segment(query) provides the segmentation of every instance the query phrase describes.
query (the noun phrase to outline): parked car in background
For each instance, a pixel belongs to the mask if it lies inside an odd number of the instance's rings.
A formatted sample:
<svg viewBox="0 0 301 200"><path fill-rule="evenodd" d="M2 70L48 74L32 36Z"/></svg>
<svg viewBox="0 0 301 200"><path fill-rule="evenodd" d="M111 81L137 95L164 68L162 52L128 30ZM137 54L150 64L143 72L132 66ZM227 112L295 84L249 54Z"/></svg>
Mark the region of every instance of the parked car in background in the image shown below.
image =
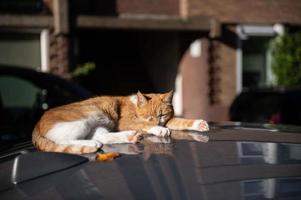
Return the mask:
<svg viewBox="0 0 301 200"><path fill-rule="evenodd" d="M92 93L73 82L62 79L54 75L35 71L30 69L8 66L0 66L0 149L4 149L11 144L30 139L33 128L35 124L46 110L53 107L58 106L76 101L90 97Z"/></svg>
<svg viewBox="0 0 301 200"><path fill-rule="evenodd" d="M249 122L262 123L285 124L294 125L301 125L301 88L295 88L293 89L255 89L244 91L236 97L230 109L230 117L231 121Z"/></svg>
<svg viewBox="0 0 301 200"><path fill-rule="evenodd" d="M284 126L274 125L257 125L233 123L225 124L211 123L211 130L207 133L210 139L207 143L192 141L188 139L175 138L176 130L171 133L171 143L123 144L108 145L112 148L123 150L122 156L112 161L102 162L94 161L95 154L82 156L60 153L54 153L38 152L30 142L17 145L8 149L5 154L0 152L0 200L23 199L79 200L110 199L179 199L184 200L189 199L228 200L249 200L278 199L301 200L301 138L300 129L294 128L289 131ZM197 132L189 132L195 134L202 134Z"/></svg>

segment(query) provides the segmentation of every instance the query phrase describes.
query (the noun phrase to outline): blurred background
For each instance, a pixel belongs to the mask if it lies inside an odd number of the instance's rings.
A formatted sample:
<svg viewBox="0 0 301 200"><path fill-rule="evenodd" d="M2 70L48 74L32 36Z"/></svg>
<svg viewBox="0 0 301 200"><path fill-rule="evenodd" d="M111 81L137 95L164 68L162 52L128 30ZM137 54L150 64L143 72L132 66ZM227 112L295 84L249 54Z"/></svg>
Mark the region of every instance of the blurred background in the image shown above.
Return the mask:
<svg viewBox="0 0 301 200"><path fill-rule="evenodd" d="M271 1L255 0L251 1L229 0L158 0L154 1L134 0L0 0L0 63L1 67L0 78L0 120L2 130L9 132L9 127L20 128L19 132L24 132L24 128L17 124L25 124L29 130L44 111L52 107L96 95L127 95L139 91L146 92L165 92L173 89L175 92L174 103L176 115L191 118L201 118L211 121L239 121L264 123L301 124L301 96L299 86L301 82L301 0L275 0Z"/></svg>

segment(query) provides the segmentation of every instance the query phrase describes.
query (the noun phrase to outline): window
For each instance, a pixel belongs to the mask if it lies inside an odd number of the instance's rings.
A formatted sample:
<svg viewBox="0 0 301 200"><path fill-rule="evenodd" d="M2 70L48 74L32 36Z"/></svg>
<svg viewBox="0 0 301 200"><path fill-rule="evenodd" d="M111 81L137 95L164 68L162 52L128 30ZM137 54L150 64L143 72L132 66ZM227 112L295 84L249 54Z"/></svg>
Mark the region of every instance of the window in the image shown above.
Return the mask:
<svg viewBox="0 0 301 200"><path fill-rule="evenodd" d="M241 181L242 195L243 199L247 200L274 199L300 199L300 194L301 178L299 177L293 177L291 178L273 178L263 179L251 180Z"/></svg>
<svg viewBox="0 0 301 200"><path fill-rule="evenodd" d="M269 77L271 77L271 70L270 72L271 65L270 58L270 54L268 46L270 41L273 37L260 37L254 36L242 41L242 74L243 88L252 88L257 87L255 88L267 86L271 83L269 82Z"/></svg>
<svg viewBox="0 0 301 200"><path fill-rule="evenodd" d="M246 25L238 26L237 31L239 38L238 42L237 59L237 89L239 93L242 89L268 87L273 84L274 79L271 68L271 54L269 46L270 41L274 38L279 34L283 34L284 30L283 26L278 24L273 26L258 26Z"/></svg>
<svg viewBox="0 0 301 200"><path fill-rule="evenodd" d="M41 56L40 37L40 33L12 32L0 32L0 64L4 65L19 66L36 69L40 68L41 64Z"/></svg>
<svg viewBox="0 0 301 200"><path fill-rule="evenodd" d="M252 181L242 181L242 193L244 198L241 199L250 200L257 200L264 199L264 181L262 180L254 180Z"/></svg>
<svg viewBox="0 0 301 200"><path fill-rule="evenodd" d="M239 156L241 163L262 163L263 161L264 154L263 149L263 143L255 142L237 142Z"/></svg>
<svg viewBox="0 0 301 200"><path fill-rule="evenodd" d="M0 91L2 106L8 108L6 107L32 108L36 100L37 95L40 91L41 90L34 85L26 80L11 76L0 76Z"/></svg>
<svg viewBox="0 0 301 200"><path fill-rule="evenodd" d="M40 93L41 89L34 85L29 81L21 78L7 75L1 75L0 78L0 136L0 141L1 145L5 141L15 141L30 137L30 134L32 130L33 123L33 119L35 116L34 108L36 105L38 94Z"/></svg>

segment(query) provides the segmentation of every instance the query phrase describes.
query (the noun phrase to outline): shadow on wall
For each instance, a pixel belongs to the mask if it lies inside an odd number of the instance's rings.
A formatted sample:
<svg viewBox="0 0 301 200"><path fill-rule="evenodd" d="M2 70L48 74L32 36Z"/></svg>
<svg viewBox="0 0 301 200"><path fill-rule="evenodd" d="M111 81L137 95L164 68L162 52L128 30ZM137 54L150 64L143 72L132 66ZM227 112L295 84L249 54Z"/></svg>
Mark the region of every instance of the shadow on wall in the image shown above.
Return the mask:
<svg viewBox="0 0 301 200"><path fill-rule="evenodd" d="M173 89L178 69L179 51L179 37L177 33L172 32L140 31L103 30L97 31L83 30L79 32L79 62L82 63L89 61L95 62L96 66L95 70L86 76L79 77L78 81L89 89L97 94L114 95L125 95L137 92L138 89L144 92L164 92Z"/></svg>
<svg viewBox="0 0 301 200"><path fill-rule="evenodd" d="M72 5L74 6L73 8L76 13L80 14L99 15L114 16L118 14L117 11L117 7L116 0L100 0L102 1L96 0L75 0L74 4Z"/></svg>

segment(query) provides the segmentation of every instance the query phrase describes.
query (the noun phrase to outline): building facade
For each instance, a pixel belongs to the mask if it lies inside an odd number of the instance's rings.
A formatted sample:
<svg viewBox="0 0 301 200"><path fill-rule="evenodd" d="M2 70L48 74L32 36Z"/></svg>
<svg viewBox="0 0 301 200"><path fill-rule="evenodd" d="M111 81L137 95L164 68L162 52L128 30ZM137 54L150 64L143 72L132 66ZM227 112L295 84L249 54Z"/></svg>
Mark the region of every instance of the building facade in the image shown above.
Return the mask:
<svg viewBox="0 0 301 200"><path fill-rule="evenodd" d="M0 64L21 65L56 74L66 78L71 78L75 69L86 62L93 62L97 68L86 77L79 77L80 82L98 94L127 94L140 90L144 92L162 92L174 89L175 95L174 99L176 114L191 118L202 118L212 121L223 121L229 119L228 112L233 99L244 89L252 87L268 86L273 78L270 71L269 50L265 45L273 38L282 33L288 27L298 28L301 24L301 2L297 0L252 1L252 2L233 0L218 1L214 0L165 0L155 1L137 0L69 1L55 0L19 1L1 1L0 6L0 50L7 53L1 53ZM10 52L6 49L10 49L14 52L15 58Z"/></svg>

